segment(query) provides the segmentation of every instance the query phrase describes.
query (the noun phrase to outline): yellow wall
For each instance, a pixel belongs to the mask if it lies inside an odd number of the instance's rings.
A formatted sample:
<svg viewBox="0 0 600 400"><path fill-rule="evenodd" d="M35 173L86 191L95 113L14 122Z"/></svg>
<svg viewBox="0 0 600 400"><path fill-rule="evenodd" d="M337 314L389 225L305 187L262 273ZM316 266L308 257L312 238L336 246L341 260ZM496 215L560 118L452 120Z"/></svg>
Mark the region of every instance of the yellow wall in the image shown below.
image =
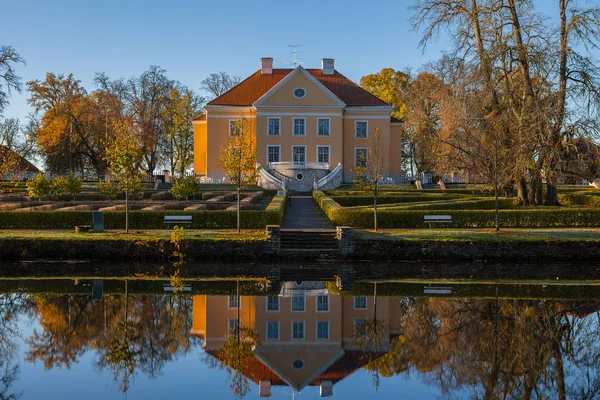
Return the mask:
<svg viewBox="0 0 600 400"><path fill-rule="evenodd" d="M403 127L397 123L390 126L390 135L389 160L389 172L392 174L400 174L402 171L402 133Z"/></svg>
<svg viewBox="0 0 600 400"><path fill-rule="evenodd" d="M207 125L204 121L200 123L194 123L194 173L197 175L207 175Z"/></svg>
<svg viewBox="0 0 600 400"><path fill-rule="evenodd" d="M322 90L306 77L302 73L298 73L275 92L262 102L260 106L281 106L283 105L292 106L334 106L338 104ZM294 96L293 91L297 88L305 88L306 94L303 98L299 99Z"/></svg>

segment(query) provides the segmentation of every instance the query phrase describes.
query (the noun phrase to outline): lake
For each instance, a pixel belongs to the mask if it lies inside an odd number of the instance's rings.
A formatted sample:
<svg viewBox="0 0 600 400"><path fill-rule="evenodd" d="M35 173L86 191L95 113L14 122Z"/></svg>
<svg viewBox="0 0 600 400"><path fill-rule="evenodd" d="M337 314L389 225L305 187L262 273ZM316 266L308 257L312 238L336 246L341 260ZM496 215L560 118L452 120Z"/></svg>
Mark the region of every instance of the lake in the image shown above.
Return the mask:
<svg viewBox="0 0 600 400"><path fill-rule="evenodd" d="M468 279L409 276L367 279L359 272L347 272L327 276L291 269L268 280L233 276L158 279L142 275L24 277L0 280L0 399L108 399L117 398L140 399L173 397L306 399L324 397L345 399L430 398L474 398L589 399L600 398L600 280L546 279Z"/></svg>

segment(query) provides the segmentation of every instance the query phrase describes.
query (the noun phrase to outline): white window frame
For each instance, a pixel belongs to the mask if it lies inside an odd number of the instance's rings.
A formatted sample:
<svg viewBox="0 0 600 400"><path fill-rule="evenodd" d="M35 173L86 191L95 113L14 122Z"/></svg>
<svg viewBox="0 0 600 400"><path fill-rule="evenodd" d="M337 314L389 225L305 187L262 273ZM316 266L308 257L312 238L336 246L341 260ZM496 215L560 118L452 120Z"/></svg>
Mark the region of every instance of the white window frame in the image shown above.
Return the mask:
<svg viewBox="0 0 600 400"><path fill-rule="evenodd" d="M330 340L330 325L331 325L329 321L316 321L315 326L315 339L318 340ZM327 337L325 338L319 338L318 336L319 328L318 330L319 323L326 323L327 325Z"/></svg>
<svg viewBox="0 0 600 400"><path fill-rule="evenodd" d="M292 296L290 302L290 312L298 313L302 313L306 312L306 296ZM293 309L294 299L297 298L303 298L303 309L301 310L295 310Z"/></svg>
<svg viewBox="0 0 600 400"><path fill-rule="evenodd" d="M280 340L281 334L280 330L281 326L280 322L279 321L267 320L265 324L266 331L266 335L265 335L267 340ZM276 323L277 325L277 338L269 338L269 324L271 323Z"/></svg>
<svg viewBox="0 0 600 400"><path fill-rule="evenodd" d="M293 91L292 93L295 98L298 99L302 99L306 97L307 92L305 88L301 87L296 87ZM300 97L296 96L295 92L296 92L297 89L302 89L304 91L304 95Z"/></svg>
<svg viewBox="0 0 600 400"><path fill-rule="evenodd" d="M278 297L280 296L267 296L265 306L265 311L268 312L279 312L281 307L281 299ZM269 301L268 301L270 297L276 298L278 299L277 306L277 310L270 310L269 307Z"/></svg>
<svg viewBox="0 0 600 400"><path fill-rule="evenodd" d="M357 150L365 150L367 154L367 164L368 162L368 154L369 148L367 147L355 147L354 150L354 168L356 168L358 167L357 162L358 158L357 157Z"/></svg>
<svg viewBox="0 0 600 400"><path fill-rule="evenodd" d="M366 296L354 296L353 299L353 309L356 310L367 310L368 308L368 297ZM356 300L359 298L364 298L365 300L365 307L363 308L357 308L356 305Z"/></svg>
<svg viewBox="0 0 600 400"><path fill-rule="evenodd" d="M368 120L356 120L355 123L355 127L354 138L357 139L368 139L369 136L368 131L369 133L368 124ZM366 124L365 133L365 137L358 137L357 134L357 127L359 123L364 123Z"/></svg>
<svg viewBox="0 0 600 400"><path fill-rule="evenodd" d="M267 145L266 148L266 158L267 164L270 164L269 157L269 148L271 147L275 147L279 148L279 160L276 162L280 162L281 160L281 145Z"/></svg>
<svg viewBox="0 0 600 400"><path fill-rule="evenodd" d="M291 340L305 340L306 336L306 325L305 321L292 321L291 324L291 336L290 334ZM301 323L302 325L302 338L294 338L294 324L296 323Z"/></svg>
<svg viewBox="0 0 600 400"><path fill-rule="evenodd" d="M320 162L319 159L319 148L328 148L328 161L325 162L329 164L331 161L331 146L329 145L317 145L316 148L316 162Z"/></svg>
<svg viewBox="0 0 600 400"><path fill-rule="evenodd" d="M327 295L317 295L315 298L315 312L322 313L326 313L330 312L331 305L330 302L330 297L327 293ZM327 310L319 310L318 307L319 303L318 302L319 297L326 297L327 299Z"/></svg>
<svg viewBox="0 0 600 400"><path fill-rule="evenodd" d="M237 297L237 295L228 295L227 300L227 308L230 309L237 309L239 304L239 306L241 310L240 298ZM230 307L230 301L232 297L236 297L237 299L236 305L232 307L231 305Z"/></svg>
<svg viewBox="0 0 600 400"><path fill-rule="evenodd" d="M227 321L227 332L229 333L232 328L231 325L231 321L235 321L236 326L238 324L237 319L238 318L228 318Z"/></svg>
<svg viewBox="0 0 600 400"><path fill-rule="evenodd" d="M304 162L302 163L306 164L307 160L307 146L305 145L292 145L291 147L292 151L291 160L293 165L295 163L294 158L294 148L300 148L300 147L304 148Z"/></svg>
<svg viewBox="0 0 600 400"><path fill-rule="evenodd" d="M331 135L331 118L316 117L316 136L319 137L330 137ZM327 125L328 129L327 131L328 131L327 135L320 135L319 132L319 121L322 120L326 120L328 121Z"/></svg>
<svg viewBox="0 0 600 400"><path fill-rule="evenodd" d="M268 117L267 120L267 136L281 136L281 118L279 117ZM270 134L270 120L278 120L279 124L278 125L278 133L276 134Z"/></svg>
<svg viewBox="0 0 600 400"><path fill-rule="evenodd" d="M295 137L306 137L307 126L306 125L306 118L304 117L295 117L293 118L292 119L292 136ZM301 135L296 135L295 132L295 121L298 120L303 120L304 133Z"/></svg>

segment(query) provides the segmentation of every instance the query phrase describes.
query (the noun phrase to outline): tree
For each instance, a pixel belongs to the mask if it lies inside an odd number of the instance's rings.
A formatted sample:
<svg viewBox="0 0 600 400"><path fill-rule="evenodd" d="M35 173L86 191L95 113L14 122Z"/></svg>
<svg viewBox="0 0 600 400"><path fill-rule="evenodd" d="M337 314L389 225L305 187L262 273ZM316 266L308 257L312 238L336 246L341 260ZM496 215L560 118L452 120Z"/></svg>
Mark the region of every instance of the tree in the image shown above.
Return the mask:
<svg viewBox="0 0 600 400"><path fill-rule="evenodd" d="M235 121L232 127L232 134L227 144L220 149L220 162L225 171L225 173L231 183L237 187L237 232L240 233L240 219L241 213L240 204L241 188L256 183L257 174L256 165L257 154L252 131L250 121L245 118L240 118Z"/></svg>
<svg viewBox="0 0 600 400"><path fill-rule="evenodd" d="M392 106L393 108L392 116L400 120L404 119L406 112L407 90L409 85L410 77L408 73L397 71L391 68L383 68L379 73L367 75L360 78L360 86L374 95Z"/></svg>
<svg viewBox="0 0 600 400"><path fill-rule="evenodd" d="M117 189L115 183L111 180L100 180L96 186L99 191L103 194L107 196L110 201L111 198L115 198L117 193Z"/></svg>
<svg viewBox="0 0 600 400"><path fill-rule="evenodd" d="M227 73L223 72L213 73L201 82L200 88L206 92L210 93L214 98L218 97L235 86L240 83L240 77L236 76L231 77Z"/></svg>
<svg viewBox="0 0 600 400"><path fill-rule="evenodd" d="M21 78L16 74L15 67L16 64L26 64L25 60L17 53L13 47L9 46L2 46L0 49L0 116L9 104L9 98L13 89L14 90L20 93L22 87Z"/></svg>
<svg viewBox="0 0 600 400"><path fill-rule="evenodd" d="M29 196L40 199L48 194L52 193L53 189L52 181L49 179L47 179L43 173L39 173L33 179L29 179L26 184Z"/></svg>
<svg viewBox="0 0 600 400"><path fill-rule="evenodd" d="M388 145L381 137L379 128L376 128L369 140L367 155L362 157L357 161L357 165L355 169L354 181L354 185L361 190L369 191L373 196L374 224L374 229L376 232L378 228L377 217L377 198L381 189L382 181L387 171L388 165Z"/></svg>
<svg viewBox="0 0 600 400"><path fill-rule="evenodd" d="M184 177L188 169L193 165L194 149L194 128L193 121L200 113L204 99L196 94L188 88L183 87L179 89L175 88L171 89L165 110L165 114L167 121L167 134L165 138L166 142L164 148L168 155L171 170L175 176L177 172L180 177Z"/></svg>
<svg viewBox="0 0 600 400"><path fill-rule="evenodd" d="M118 189L124 191L125 197L126 212L125 231L127 233L129 229L129 204L128 199L130 194L134 194L138 192L142 189L142 184L139 171L139 166L142 159L142 154L140 146L133 135L132 125L126 121L118 124L115 128L116 136L113 142L109 144L106 153L106 160L109 165L109 171L115 176L118 181Z"/></svg>

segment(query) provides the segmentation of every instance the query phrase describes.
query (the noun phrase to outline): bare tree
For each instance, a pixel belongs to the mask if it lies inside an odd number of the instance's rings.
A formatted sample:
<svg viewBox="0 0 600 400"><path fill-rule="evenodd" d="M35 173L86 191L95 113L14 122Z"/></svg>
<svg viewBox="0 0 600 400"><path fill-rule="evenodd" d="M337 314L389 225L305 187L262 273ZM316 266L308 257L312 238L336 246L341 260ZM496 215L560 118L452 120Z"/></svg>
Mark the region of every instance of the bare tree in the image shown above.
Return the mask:
<svg viewBox="0 0 600 400"><path fill-rule="evenodd" d="M22 88L21 78L16 74L15 67L16 64L26 64L25 60L17 53L13 47L9 46L2 46L0 49L0 116L9 104L9 97L13 89L14 91L20 92Z"/></svg>
<svg viewBox="0 0 600 400"><path fill-rule="evenodd" d="M235 86L240 83L241 79L237 76L230 76L224 72L210 74L207 78L202 81L200 86L201 90L211 94L215 98L221 95Z"/></svg>

